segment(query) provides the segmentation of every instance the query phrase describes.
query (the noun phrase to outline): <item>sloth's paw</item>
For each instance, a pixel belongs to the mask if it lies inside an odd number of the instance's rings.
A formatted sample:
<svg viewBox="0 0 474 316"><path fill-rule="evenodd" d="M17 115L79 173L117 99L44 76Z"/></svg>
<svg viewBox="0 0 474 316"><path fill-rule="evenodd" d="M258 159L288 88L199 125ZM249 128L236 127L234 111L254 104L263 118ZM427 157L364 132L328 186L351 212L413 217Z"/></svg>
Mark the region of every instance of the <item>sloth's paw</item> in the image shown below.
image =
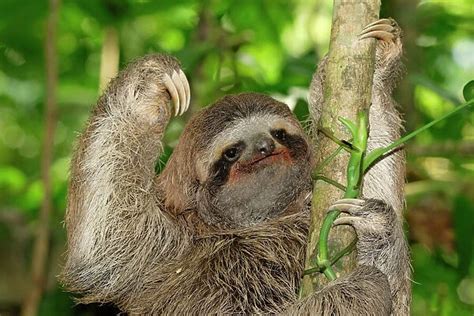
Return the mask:
<svg viewBox="0 0 474 316"><path fill-rule="evenodd" d="M183 114L188 108L190 104L190 88L189 83L182 69L178 60L171 56L162 54L153 54L142 57L131 63L123 70L119 74L110 84L104 95L107 99L106 101L109 106L127 113L132 113L138 116L142 121L154 124L166 125L172 111L175 116Z"/></svg>
<svg viewBox="0 0 474 316"><path fill-rule="evenodd" d="M337 209L343 213L343 215L336 219L334 223L335 226L342 225L350 225L354 228L360 240L366 237L373 238L382 238L389 235L392 231L397 219L395 213L391 207L381 200L371 199L340 199L327 210L329 211Z"/></svg>
<svg viewBox="0 0 474 316"><path fill-rule="evenodd" d="M359 39L361 40L369 38L373 38L378 40L376 51L378 61L382 64L386 64L393 60L398 60L402 54L402 44L401 40L403 33L401 29L395 20L391 18L383 18L385 19L380 19L366 26L359 35Z"/></svg>

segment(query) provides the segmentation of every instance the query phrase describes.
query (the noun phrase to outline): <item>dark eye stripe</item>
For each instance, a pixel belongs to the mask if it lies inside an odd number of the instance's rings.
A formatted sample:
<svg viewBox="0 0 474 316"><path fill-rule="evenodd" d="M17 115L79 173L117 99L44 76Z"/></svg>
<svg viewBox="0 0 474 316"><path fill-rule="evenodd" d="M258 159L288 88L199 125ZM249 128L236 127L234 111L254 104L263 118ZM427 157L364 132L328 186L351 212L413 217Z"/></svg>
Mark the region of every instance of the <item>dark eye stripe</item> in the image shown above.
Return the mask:
<svg viewBox="0 0 474 316"><path fill-rule="evenodd" d="M287 133L285 129L278 129L270 131L272 137L273 137L281 144L287 147L292 157L297 159L306 156L308 153L308 145L305 139L299 135L295 135Z"/></svg>
<svg viewBox="0 0 474 316"><path fill-rule="evenodd" d="M237 161L240 156L240 153L245 149L245 145L243 142L239 142L229 147L224 151L222 155L212 166L211 170L212 170L210 179L210 183L214 186L220 186L226 183L228 179L229 173L232 165Z"/></svg>
<svg viewBox="0 0 474 316"><path fill-rule="evenodd" d="M287 139L287 133L285 129L276 129L278 130L273 130L271 131L271 135L277 140L283 142Z"/></svg>

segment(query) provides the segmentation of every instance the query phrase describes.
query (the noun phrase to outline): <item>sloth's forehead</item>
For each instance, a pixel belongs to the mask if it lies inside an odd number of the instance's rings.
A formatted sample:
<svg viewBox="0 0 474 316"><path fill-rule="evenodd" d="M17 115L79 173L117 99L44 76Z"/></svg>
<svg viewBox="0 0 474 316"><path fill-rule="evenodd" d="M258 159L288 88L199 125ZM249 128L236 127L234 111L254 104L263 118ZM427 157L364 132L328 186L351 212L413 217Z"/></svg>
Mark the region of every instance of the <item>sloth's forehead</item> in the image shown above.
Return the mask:
<svg viewBox="0 0 474 316"><path fill-rule="evenodd" d="M296 133L298 130L290 120L281 116L273 114L257 114L246 117L237 119L229 126L220 133L216 139L216 142L239 140L246 137L250 133L267 133L271 130L284 128L290 132Z"/></svg>
<svg viewBox="0 0 474 316"><path fill-rule="evenodd" d="M233 122L217 135L210 145L211 153L212 151L214 157L221 155L222 150L238 142L243 141L255 134L269 134L271 130L284 129L291 134L300 134L302 129L292 120L279 115L267 113L265 114L260 113L246 117L235 119Z"/></svg>

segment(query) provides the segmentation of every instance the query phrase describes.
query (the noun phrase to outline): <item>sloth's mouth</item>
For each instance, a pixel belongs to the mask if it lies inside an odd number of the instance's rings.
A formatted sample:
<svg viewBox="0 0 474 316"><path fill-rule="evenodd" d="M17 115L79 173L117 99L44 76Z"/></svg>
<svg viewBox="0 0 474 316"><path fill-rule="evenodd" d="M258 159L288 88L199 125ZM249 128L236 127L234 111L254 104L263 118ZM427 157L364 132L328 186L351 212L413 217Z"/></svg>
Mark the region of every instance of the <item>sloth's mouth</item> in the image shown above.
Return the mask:
<svg viewBox="0 0 474 316"><path fill-rule="evenodd" d="M270 166L275 165L280 165L283 167L288 166L293 163L293 161L288 150L285 148L274 151L273 153L266 155L259 155L247 161L243 161L236 164L232 167L230 171L230 175L229 179L231 182L237 180L242 176L253 174Z"/></svg>
<svg viewBox="0 0 474 316"><path fill-rule="evenodd" d="M244 172L251 172L256 168L260 166L269 165L275 162L280 161L285 161L289 162L290 160L289 152L283 149L283 150L274 151L273 153L265 155L259 155L249 161L240 163L237 169Z"/></svg>
<svg viewBox="0 0 474 316"><path fill-rule="evenodd" d="M278 151L280 152L274 152L270 154L264 156L260 156L252 160L247 164L250 165L250 166L259 164L261 162L266 161L271 162L268 160L275 160L276 156L280 156L284 154L282 151Z"/></svg>

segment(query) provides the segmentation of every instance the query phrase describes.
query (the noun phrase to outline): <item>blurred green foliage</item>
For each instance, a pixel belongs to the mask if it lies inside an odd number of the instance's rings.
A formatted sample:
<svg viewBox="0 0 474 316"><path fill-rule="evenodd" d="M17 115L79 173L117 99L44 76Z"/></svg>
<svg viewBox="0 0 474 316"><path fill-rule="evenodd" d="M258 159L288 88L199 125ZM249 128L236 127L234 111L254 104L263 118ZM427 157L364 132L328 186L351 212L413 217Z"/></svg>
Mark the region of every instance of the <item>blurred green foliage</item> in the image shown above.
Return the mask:
<svg viewBox="0 0 474 316"><path fill-rule="evenodd" d="M104 27L114 26L119 31L120 65L149 52L169 52L180 59L192 86L192 112L211 103L224 94L250 90L268 93L290 104L300 119L305 120L308 114L306 101L307 89L317 62L327 51L330 31L332 3L327 0L266 0L262 1L244 0L205 1L185 0L81 0L62 2L58 30L59 73L57 127L55 136L54 161L52 167L54 208L51 220L51 236L46 291L39 313L44 315L93 314L91 309L73 306L70 296L62 291L55 280L64 249L65 237L62 221L64 215L69 164L74 141L98 95L100 56ZM31 257L31 248L43 193L40 171L41 142L44 131L45 70L44 55L45 19L48 13L47 0L27 1L1 0L0 5L0 254L0 314L17 314L23 296L30 285L28 273ZM467 111L439 124L408 145L407 218L414 266L413 315L473 315L474 306L474 114ZM382 15L397 18L405 33L407 76L398 89L397 98L405 115L409 131L447 112L462 101L462 88L474 75L474 5L472 0L444 1L385 0ZM174 119L168 128L162 166L175 144L189 114L181 119Z"/></svg>

